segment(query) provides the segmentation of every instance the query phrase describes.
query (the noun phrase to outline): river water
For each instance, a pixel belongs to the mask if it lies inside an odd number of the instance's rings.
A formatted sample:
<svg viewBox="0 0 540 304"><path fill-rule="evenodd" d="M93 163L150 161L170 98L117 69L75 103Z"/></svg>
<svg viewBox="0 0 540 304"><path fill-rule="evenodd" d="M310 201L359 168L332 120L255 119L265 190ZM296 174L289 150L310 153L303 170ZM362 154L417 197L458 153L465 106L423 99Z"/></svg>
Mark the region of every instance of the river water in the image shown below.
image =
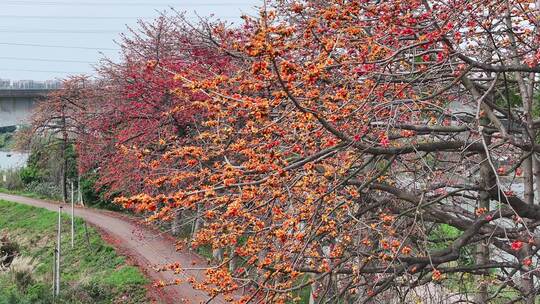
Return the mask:
<svg viewBox="0 0 540 304"><path fill-rule="evenodd" d="M28 153L15 152L11 151L0 151L0 170L15 169L19 168L25 165L29 155Z"/></svg>

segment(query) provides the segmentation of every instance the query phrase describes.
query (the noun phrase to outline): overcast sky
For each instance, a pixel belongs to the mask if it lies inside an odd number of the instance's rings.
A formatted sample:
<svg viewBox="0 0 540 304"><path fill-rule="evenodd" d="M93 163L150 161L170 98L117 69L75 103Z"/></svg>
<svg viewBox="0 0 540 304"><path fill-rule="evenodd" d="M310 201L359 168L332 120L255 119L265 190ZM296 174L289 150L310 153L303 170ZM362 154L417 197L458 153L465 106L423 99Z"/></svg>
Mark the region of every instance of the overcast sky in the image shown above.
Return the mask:
<svg viewBox="0 0 540 304"><path fill-rule="evenodd" d="M119 33L125 31L126 25L135 25L138 18L152 18L159 14L155 10L166 10L171 6L180 11L185 11L194 18L194 11L203 16L214 14L220 18L238 23L242 20L238 17L244 12L253 15L255 6L259 4L261 0L12 0L0 0L0 79L21 80L29 79L38 80L61 78L70 74L93 73L91 65L103 56L99 52L116 59L117 47L112 40L119 38Z"/></svg>

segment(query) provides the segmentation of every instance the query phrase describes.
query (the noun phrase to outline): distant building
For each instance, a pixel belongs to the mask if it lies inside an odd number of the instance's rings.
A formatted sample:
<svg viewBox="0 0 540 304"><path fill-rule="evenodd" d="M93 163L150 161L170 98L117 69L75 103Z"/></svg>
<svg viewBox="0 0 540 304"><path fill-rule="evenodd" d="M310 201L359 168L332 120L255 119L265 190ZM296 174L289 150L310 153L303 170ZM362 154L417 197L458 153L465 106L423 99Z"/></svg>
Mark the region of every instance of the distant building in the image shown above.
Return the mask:
<svg viewBox="0 0 540 304"><path fill-rule="evenodd" d="M47 89L57 89L59 88L61 83L59 81L55 80L48 80L44 82L44 88Z"/></svg>
<svg viewBox="0 0 540 304"><path fill-rule="evenodd" d="M37 81L31 80L24 80L12 81L8 79L0 79L0 89L17 90L45 89L57 89L61 87L61 82L56 80Z"/></svg>
<svg viewBox="0 0 540 304"><path fill-rule="evenodd" d="M0 79L0 89L7 89L11 88L11 80L7 79Z"/></svg>

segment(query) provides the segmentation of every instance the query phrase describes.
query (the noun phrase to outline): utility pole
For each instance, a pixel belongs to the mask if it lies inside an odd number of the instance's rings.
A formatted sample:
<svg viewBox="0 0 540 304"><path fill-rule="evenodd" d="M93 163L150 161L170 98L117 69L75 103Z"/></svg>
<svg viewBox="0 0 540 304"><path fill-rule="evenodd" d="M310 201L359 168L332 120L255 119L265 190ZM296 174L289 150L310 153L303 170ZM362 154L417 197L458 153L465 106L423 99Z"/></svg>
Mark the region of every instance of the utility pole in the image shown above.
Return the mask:
<svg viewBox="0 0 540 304"><path fill-rule="evenodd" d="M53 297L57 296L56 295L56 261L57 255L56 248L53 248L53 264L52 281L52 289Z"/></svg>
<svg viewBox="0 0 540 304"><path fill-rule="evenodd" d="M74 185L72 180L71 183L71 248L74 248Z"/></svg>
<svg viewBox="0 0 540 304"><path fill-rule="evenodd" d="M82 195L81 180L80 175L78 175L78 204L79 204L84 207L83 197Z"/></svg>
<svg viewBox="0 0 540 304"><path fill-rule="evenodd" d="M60 270L61 250L61 220L62 206L59 206L58 215L58 224L57 243L56 254L57 252L56 261L56 273L55 277L56 281L55 295L58 296L60 291Z"/></svg>
<svg viewBox="0 0 540 304"><path fill-rule="evenodd" d="M83 207L85 207L84 204L82 192L81 183L81 178L79 173L77 177L78 179L78 184L77 182L78 192L77 196L78 204L79 204ZM88 246L89 249L90 247L90 242L88 230L86 223L86 221L83 221L83 225L85 234L85 238Z"/></svg>

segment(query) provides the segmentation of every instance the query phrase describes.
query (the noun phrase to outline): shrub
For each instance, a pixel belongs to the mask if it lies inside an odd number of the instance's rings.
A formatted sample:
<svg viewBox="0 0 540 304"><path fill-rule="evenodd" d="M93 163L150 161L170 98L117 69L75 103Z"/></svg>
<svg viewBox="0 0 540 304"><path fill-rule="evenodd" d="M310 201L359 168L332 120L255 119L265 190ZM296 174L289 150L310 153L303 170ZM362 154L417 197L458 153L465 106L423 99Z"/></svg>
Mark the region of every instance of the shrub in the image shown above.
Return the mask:
<svg viewBox="0 0 540 304"><path fill-rule="evenodd" d="M99 283L94 281L84 287L84 289L92 299L96 299L103 300L107 299L109 296L109 292L110 288L108 288L105 286Z"/></svg>
<svg viewBox="0 0 540 304"><path fill-rule="evenodd" d="M82 285L70 291L69 293L71 296L72 300L78 300L82 302L92 303L97 302L104 301L111 298L111 288L100 283L96 281L92 281Z"/></svg>
<svg viewBox="0 0 540 304"><path fill-rule="evenodd" d="M42 283L37 283L27 288L26 293L26 297L30 303L35 304L44 304L55 303L51 292L51 288L50 284Z"/></svg>
<svg viewBox="0 0 540 304"><path fill-rule="evenodd" d="M34 182L39 182L42 178L40 170L38 168L31 166L26 166L20 170L20 178L22 182L26 185L30 184Z"/></svg>
<svg viewBox="0 0 540 304"><path fill-rule="evenodd" d="M42 182L36 181L27 185L24 190L27 192L37 194L38 196L45 197L52 199L61 199L62 197L62 191L60 187L54 183L52 182Z"/></svg>
<svg viewBox="0 0 540 304"><path fill-rule="evenodd" d="M3 188L10 190L19 190L23 189L24 185L22 180L21 179L19 170L2 170L4 171L0 171L0 186ZM4 177L5 175L5 179L4 181Z"/></svg>
<svg viewBox="0 0 540 304"><path fill-rule="evenodd" d="M2 132L2 128L0 128L0 149L9 149L13 142L13 134L11 133L4 133Z"/></svg>
<svg viewBox="0 0 540 304"><path fill-rule="evenodd" d="M20 247L17 243L10 240L9 240L7 236L3 236L0 240L0 269L4 269L10 266L20 251Z"/></svg>
<svg viewBox="0 0 540 304"><path fill-rule="evenodd" d="M28 287L34 283L34 274L37 264L33 258L22 256L16 256L9 267L9 273L13 281L17 287L21 291L26 291Z"/></svg>
<svg viewBox="0 0 540 304"><path fill-rule="evenodd" d="M119 205L112 203L112 199L113 195L110 197L105 197L106 192L107 194L107 189L105 188L98 190L96 188L97 174L90 173L86 175L81 178L81 188L83 199L85 203L96 207L110 210L117 211L123 210Z"/></svg>

